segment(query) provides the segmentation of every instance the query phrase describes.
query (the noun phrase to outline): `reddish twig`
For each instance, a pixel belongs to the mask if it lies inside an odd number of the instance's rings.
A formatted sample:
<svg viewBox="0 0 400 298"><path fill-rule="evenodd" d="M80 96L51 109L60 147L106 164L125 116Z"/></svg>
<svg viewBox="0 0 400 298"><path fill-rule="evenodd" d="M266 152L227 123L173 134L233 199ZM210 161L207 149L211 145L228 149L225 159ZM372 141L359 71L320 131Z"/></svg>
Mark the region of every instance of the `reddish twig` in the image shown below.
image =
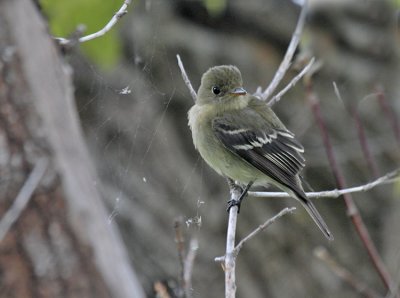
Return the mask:
<svg viewBox="0 0 400 298"><path fill-rule="evenodd" d="M371 152L369 148L368 143L366 136L364 127L360 119L360 117L358 111L356 107L352 105L350 108L350 112L355 122L357 130L357 133L360 144L364 157L371 172L372 172L373 178L377 178L379 174L379 171L376 163L372 156Z"/></svg>
<svg viewBox="0 0 400 298"><path fill-rule="evenodd" d="M379 175L379 171L376 163L372 156L368 143L366 136L364 127L360 118L360 116L356 105L352 104L348 105L344 103L338 88L335 82L333 84L336 95L341 102L343 102L349 113L352 117L355 123L358 137L363 154L369 168L373 175L373 178L377 178Z"/></svg>
<svg viewBox="0 0 400 298"><path fill-rule="evenodd" d="M314 251L314 255L323 262L331 269L334 274L340 278L354 289L363 296L367 298L377 298L382 297L372 289L364 282L360 280L349 271L338 263L329 253L324 247L317 247Z"/></svg>
<svg viewBox="0 0 400 298"><path fill-rule="evenodd" d="M372 240L355 203L351 195L347 193L343 195L348 214L371 260L373 265L388 291L392 290L393 281L384 264ZM305 79L307 99L310 105L316 121L319 127L329 162L331 168L338 188L341 189L346 187L345 179L337 163L326 125L321 112L319 100L313 90L311 79L309 77L307 81Z"/></svg>
<svg viewBox="0 0 400 298"><path fill-rule="evenodd" d="M382 86L378 86L374 89L376 89L377 97L380 105L386 117L385 118L389 121L395 135L395 137L399 145L400 145L400 124L393 109L387 100L384 92Z"/></svg>
<svg viewBox="0 0 400 298"><path fill-rule="evenodd" d="M177 293L178 297L184 297L184 292L185 286L184 277L185 257L186 253L185 246L185 241L182 229L183 221L182 217L179 217L175 219L174 223L175 237L175 241L177 249L180 266L180 273L179 277L180 285L179 292Z"/></svg>

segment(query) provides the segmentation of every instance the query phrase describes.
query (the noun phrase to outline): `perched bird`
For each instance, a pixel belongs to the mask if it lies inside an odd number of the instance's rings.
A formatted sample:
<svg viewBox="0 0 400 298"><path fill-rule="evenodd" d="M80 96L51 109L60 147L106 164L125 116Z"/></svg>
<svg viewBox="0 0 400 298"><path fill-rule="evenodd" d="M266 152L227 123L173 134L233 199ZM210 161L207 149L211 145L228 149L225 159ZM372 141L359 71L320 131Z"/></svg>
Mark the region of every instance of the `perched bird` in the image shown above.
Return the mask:
<svg viewBox="0 0 400 298"><path fill-rule="evenodd" d="M219 174L246 186L245 193L252 184L266 186L273 184L295 198L301 203L324 234L330 240L334 239L326 224L313 204L307 197L303 189L299 174L305 164L305 160L303 156L304 147L294 138L294 134L289 131L265 102L243 90L241 73L236 66L224 66L211 67L202 77L195 104L188 112L189 123L192 133L194 145L208 165Z"/></svg>

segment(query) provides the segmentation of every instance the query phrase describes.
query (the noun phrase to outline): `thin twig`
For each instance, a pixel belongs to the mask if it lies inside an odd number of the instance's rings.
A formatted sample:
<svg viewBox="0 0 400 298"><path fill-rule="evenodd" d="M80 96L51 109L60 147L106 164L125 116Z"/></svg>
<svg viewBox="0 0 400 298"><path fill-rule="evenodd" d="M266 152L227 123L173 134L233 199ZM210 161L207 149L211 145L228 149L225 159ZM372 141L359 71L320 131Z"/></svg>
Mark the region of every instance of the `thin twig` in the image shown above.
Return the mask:
<svg viewBox="0 0 400 298"><path fill-rule="evenodd" d="M2 241L7 233L11 227L19 217L29 201L42 178L47 168L48 162L47 158L40 158L36 163L28 178L25 182L23 186L15 199L12 205L7 211L0 221L0 242Z"/></svg>
<svg viewBox="0 0 400 298"><path fill-rule="evenodd" d="M372 240L354 201L349 193L345 193L344 196L344 200L346 207L348 216L349 216L367 252L374 267L384 284L387 290L391 290L393 283L392 279L383 262ZM322 116L319 99L313 90L311 78L306 81L307 98L317 123L319 127L330 166L333 172L338 188L342 189L346 188L345 184L345 179L337 163L324 118Z"/></svg>
<svg viewBox="0 0 400 298"><path fill-rule="evenodd" d="M188 298L192 297L192 284L191 280L192 278L193 266L195 258L197 254L198 246L198 241L195 237L191 239L188 252L186 254L185 242L185 238L182 230L183 222L183 218L181 217L176 218L174 223L175 235L175 240L177 247L178 255L181 269L180 274L180 286L178 292L176 293L178 297L183 297Z"/></svg>
<svg viewBox="0 0 400 298"><path fill-rule="evenodd" d="M314 251L314 255L319 259L325 263L332 271L335 274L341 279L347 283L359 293L365 297L370 298L377 298L381 296L372 289L365 283L361 281L345 268L336 262L334 259L324 247L317 247Z"/></svg>
<svg viewBox="0 0 400 298"><path fill-rule="evenodd" d="M373 181L366 184L354 187L343 189L336 189L327 191L315 192L306 192L307 197L312 198L337 198L342 195L351 193L364 192L372 189L380 185L390 184L400 180L400 169L397 169L391 172L390 172L385 175L380 177ZM284 192L260 192L250 191L248 195L255 197L267 197L286 198L291 196L288 193Z"/></svg>
<svg viewBox="0 0 400 298"><path fill-rule="evenodd" d="M197 254L198 248L198 242L197 238L192 238L189 245L189 249L185 259L184 266L184 272L183 276L184 282L185 298L189 298L193 296L192 291L193 293L192 284L192 275L194 262Z"/></svg>
<svg viewBox="0 0 400 298"><path fill-rule="evenodd" d="M184 82L189 90L192 98L195 103L197 99L197 96L196 91L195 91L185 70L184 66L182 62L179 54L177 54L176 57L177 57L178 65L181 71L182 79L183 77Z"/></svg>
<svg viewBox="0 0 400 298"><path fill-rule="evenodd" d="M186 256L185 247L185 240L184 238L182 229L183 221L182 217L179 217L175 219L174 223L175 237L175 241L177 249L180 266L180 274L179 278L180 282L180 287L178 295L178 297L183 297L184 295L185 283L185 254Z"/></svg>
<svg viewBox="0 0 400 298"><path fill-rule="evenodd" d="M376 85L377 97L381 108L385 114L386 117L385 117L391 126L398 144L400 144L400 123L394 111L395 111L390 105L390 104L386 98L384 91L382 86L378 85L377 87Z"/></svg>
<svg viewBox="0 0 400 298"><path fill-rule="evenodd" d="M368 143L364 127L361 121L358 111L357 106L351 103L349 107L344 102L336 83L333 82L334 91L336 96L344 105L348 110L354 121L357 129L357 133L361 148L365 159L369 168L373 175L373 178L377 178L379 175L378 167L375 161L372 156Z"/></svg>
<svg viewBox="0 0 400 298"><path fill-rule="evenodd" d="M302 32L304 25L308 9L308 5L307 0L305 0L294 32L286 53L273 79L261 96L262 100L267 100L272 94L281 81L284 75L285 75L291 64L292 59L296 49L299 43Z"/></svg>
<svg viewBox="0 0 400 298"><path fill-rule="evenodd" d="M295 206L290 208L286 207L277 214L259 226L243 239L236 246L233 251L233 256L236 258L244 244L255 236L262 231L272 224L278 219L286 214L291 213L293 213L295 209L296 210ZM222 263L226 260L225 256L218 256L220 257L215 257L214 261L217 262Z"/></svg>
<svg viewBox="0 0 400 298"><path fill-rule="evenodd" d="M131 4L131 0L125 0L123 4L120 9L116 12L108 23L100 30L96 32L79 38L77 42L82 43L103 36L128 12L127 9L130 4ZM59 45L67 45L72 42L71 39L69 39L63 38L59 37L54 38L61 44Z"/></svg>
<svg viewBox="0 0 400 298"><path fill-rule="evenodd" d="M244 244L255 236L262 231L275 222L276 220L289 213L293 213L296 209L295 207L291 207L291 208L286 207L277 214L259 226L248 235L240 241L236 247L235 246L234 252L235 256L237 256Z"/></svg>
<svg viewBox="0 0 400 298"><path fill-rule="evenodd" d="M294 87L297 82L310 70L315 60L313 57L309 62L303 69L300 73L295 76L288 85L285 86L279 93L272 97L270 101L266 104L270 107L277 103L287 91Z"/></svg>

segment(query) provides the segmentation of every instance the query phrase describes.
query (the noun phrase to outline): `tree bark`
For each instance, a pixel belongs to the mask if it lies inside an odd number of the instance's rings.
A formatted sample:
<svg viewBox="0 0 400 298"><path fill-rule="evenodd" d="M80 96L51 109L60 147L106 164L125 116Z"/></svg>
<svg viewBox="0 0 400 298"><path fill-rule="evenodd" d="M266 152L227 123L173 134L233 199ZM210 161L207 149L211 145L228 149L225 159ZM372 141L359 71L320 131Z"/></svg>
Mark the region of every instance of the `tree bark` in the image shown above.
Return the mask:
<svg viewBox="0 0 400 298"><path fill-rule="evenodd" d="M84 142L74 102L70 67L64 64L33 3L27 0L2 0L0 4L0 190L0 214L2 219L13 203L28 176L39 160L49 160L47 170L25 208L0 242L0 297L144 297L144 293L131 266L118 232L107 220L108 215L96 187L97 178Z"/></svg>

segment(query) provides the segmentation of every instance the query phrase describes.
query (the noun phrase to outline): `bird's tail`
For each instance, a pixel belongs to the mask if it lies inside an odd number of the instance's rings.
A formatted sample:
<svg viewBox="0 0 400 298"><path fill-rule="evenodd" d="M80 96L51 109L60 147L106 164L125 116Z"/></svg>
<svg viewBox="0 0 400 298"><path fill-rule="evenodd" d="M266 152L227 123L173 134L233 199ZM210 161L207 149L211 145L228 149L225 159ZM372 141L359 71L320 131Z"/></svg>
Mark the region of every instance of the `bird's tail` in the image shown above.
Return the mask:
<svg viewBox="0 0 400 298"><path fill-rule="evenodd" d="M298 199L303 206L309 214L319 228L328 240L332 241L334 238L322 217L312 202L308 199L304 193L302 194L298 194L296 195Z"/></svg>

